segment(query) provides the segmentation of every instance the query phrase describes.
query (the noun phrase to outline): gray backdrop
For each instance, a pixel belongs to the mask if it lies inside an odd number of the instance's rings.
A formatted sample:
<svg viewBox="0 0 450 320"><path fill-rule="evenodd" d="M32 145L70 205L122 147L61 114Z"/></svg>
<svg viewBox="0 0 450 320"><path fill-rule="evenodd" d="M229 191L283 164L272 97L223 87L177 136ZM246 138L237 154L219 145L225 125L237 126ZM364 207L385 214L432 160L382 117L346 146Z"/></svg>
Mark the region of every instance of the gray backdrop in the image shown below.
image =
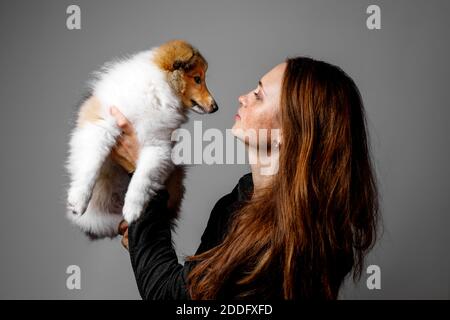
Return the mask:
<svg viewBox="0 0 450 320"><path fill-rule="evenodd" d="M347 283L340 296L344 299L449 299L449 237L447 231L449 219L449 120L448 89L449 67L448 17L450 6L448 1L298 1L240 0L232 1L190 0L138 1L33 1L1 0L0 5L0 75L1 117L0 134L2 178L0 182L1 215L0 250L0 298L59 299L135 299L139 297L127 252L122 248L118 239L90 242L65 219L65 189L68 182L63 165L66 158L68 137L76 106L84 92L92 71L113 57L142 50L174 38L184 38L196 45L209 61L208 84L220 106L219 112L208 116L193 115L186 127L192 129L192 120L204 119L203 128L231 128L238 104L237 97L253 88L261 76L288 56L307 55L339 65L354 78L362 93L367 111L374 157L380 183L385 232L381 241L369 257L369 263L381 266L382 290L367 290L365 275L359 284ZM231 191L240 176L249 171L248 165L197 165L190 168L186 183L187 191L181 219L174 237L180 259L195 252L213 205L223 195ZM70 31L66 28L66 7L73 2L81 7L82 30ZM366 26L366 9L371 3L381 6L382 30L368 30ZM66 285L66 267L73 264L81 267L81 290L67 290Z"/></svg>

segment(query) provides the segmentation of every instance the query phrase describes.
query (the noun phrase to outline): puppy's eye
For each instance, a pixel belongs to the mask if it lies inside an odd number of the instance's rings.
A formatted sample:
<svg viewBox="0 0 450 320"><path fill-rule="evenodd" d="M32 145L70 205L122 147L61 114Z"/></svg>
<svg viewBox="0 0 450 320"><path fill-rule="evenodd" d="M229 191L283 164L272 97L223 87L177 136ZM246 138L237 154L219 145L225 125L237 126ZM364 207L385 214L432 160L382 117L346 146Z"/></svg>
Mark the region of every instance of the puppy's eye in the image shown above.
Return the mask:
<svg viewBox="0 0 450 320"><path fill-rule="evenodd" d="M195 75L194 80L197 84L200 84L201 82L201 77L200 76L196 76Z"/></svg>

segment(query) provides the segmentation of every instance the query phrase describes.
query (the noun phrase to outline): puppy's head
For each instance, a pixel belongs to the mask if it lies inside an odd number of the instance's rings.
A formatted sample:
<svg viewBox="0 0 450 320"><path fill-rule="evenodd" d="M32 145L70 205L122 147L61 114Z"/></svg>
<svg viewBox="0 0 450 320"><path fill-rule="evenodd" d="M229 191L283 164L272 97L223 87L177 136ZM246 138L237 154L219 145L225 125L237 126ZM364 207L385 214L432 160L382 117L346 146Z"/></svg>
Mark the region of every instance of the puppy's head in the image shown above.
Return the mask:
<svg viewBox="0 0 450 320"><path fill-rule="evenodd" d="M208 66L207 62L197 49L185 41L179 40L174 40L164 44L157 48L153 59L156 65L167 73L168 81L171 86L179 96L184 107L198 113L212 113L218 110L217 104L211 95L207 87L205 80L206 73Z"/></svg>

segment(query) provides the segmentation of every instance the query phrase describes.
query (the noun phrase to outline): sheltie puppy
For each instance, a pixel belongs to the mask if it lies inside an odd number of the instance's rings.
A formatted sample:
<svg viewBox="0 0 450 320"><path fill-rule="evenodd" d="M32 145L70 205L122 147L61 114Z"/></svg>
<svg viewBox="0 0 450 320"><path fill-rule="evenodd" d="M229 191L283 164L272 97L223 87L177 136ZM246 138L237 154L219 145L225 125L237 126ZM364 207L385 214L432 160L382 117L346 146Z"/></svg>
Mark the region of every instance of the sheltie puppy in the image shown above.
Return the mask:
<svg viewBox="0 0 450 320"><path fill-rule="evenodd" d="M76 126L71 133L68 157L66 167L70 177L70 183L67 195L67 217L93 239L117 236L119 222L124 219L130 223L138 218L157 191L165 186L170 193L169 208L175 212L178 211L184 192L183 182L184 174L183 168L175 166L171 158L172 142L171 133L187 121L187 113L190 109L198 113L212 113L218 110L217 104L209 92L205 82L205 75L208 65L205 59L196 48L183 40L173 40L162 45L133 55L128 58L108 63L104 66L92 83L92 93L80 106ZM111 152L121 132L109 110L110 106L116 106L133 125L141 148L135 171L131 177L128 173L126 164L114 162Z"/></svg>

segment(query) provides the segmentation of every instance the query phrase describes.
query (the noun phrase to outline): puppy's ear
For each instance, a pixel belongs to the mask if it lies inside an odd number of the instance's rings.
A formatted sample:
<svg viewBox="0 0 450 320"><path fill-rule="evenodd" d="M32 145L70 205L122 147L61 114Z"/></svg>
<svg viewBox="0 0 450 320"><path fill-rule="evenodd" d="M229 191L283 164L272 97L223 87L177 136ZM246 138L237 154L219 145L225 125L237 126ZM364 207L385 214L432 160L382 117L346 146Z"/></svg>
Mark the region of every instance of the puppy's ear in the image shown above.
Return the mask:
<svg viewBox="0 0 450 320"><path fill-rule="evenodd" d="M174 69L172 70L177 70L184 69L187 63L186 61L176 60L173 64L172 68Z"/></svg>
<svg viewBox="0 0 450 320"><path fill-rule="evenodd" d="M173 69L171 70L181 70L188 71L192 69L195 65L196 60L197 56L195 55L197 55L195 51L194 52L193 50L191 55L188 59L184 60L180 60L180 59L175 60L172 66Z"/></svg>
<svg viewBox="0 0 450 320"><path fill-rule="evenodd" d="M155 49L154 62L163 70L171 72L175 70L183 69L186 70L192 62L192 60L198 51L191 45L185 41L181 40L174 40L166 43Z"/></svg>
<svg viewBox="0 0 450 320"><path fill-rule="evenodd" d="M186 88L186 84L183 78L183 71L180 69L176 70L173 70L175 71L169 73L168 77L168 81L171 86L174 90L180 94L184 94Z"/></svg>

